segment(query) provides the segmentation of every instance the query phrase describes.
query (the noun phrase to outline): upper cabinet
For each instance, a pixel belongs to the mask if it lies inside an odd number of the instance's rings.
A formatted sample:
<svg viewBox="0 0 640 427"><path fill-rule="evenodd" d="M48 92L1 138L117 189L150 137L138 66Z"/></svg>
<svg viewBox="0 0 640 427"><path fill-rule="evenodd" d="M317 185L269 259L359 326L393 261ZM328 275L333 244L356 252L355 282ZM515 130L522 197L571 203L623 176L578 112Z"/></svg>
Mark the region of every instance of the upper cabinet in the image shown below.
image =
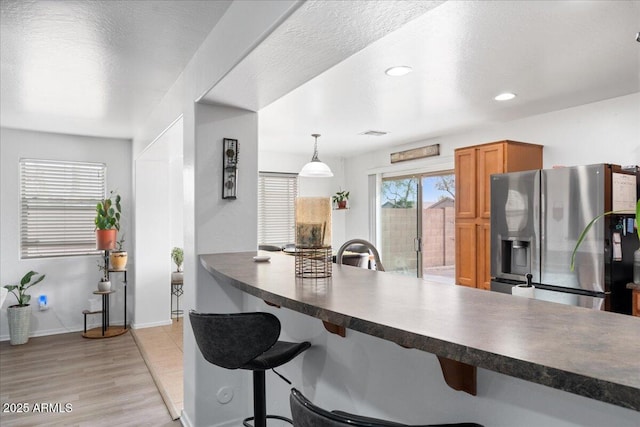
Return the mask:
<svg viewBox="0 0 640 427"><path fill-rule="evenodd" d="M461 285L489 289L490 285L490 259L490 251L485 249L490 246L490 217L491 207L490 178L492 174L538 169L542 169L542 146L533 144L505 140L496 142L462 148L455 150L456 222L456 283Z"/></svg>

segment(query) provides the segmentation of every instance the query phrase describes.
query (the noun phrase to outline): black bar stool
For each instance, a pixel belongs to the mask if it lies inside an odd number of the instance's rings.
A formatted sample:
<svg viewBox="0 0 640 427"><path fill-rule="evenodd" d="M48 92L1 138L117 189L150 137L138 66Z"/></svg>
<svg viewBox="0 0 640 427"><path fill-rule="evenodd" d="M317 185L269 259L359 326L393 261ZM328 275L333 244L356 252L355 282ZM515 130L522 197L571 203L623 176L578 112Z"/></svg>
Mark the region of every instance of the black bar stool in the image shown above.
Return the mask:
<svg viewBox="0 0 640 427"><path fill-rule="evenodd" d="M266 427L266 419L277 419L293 423L290 419L280 416L266 414L265 379L265 371L283 365L311 346L310 342L292 343L278 340L281 328L280 323L276 316L265 312L223 314L201 313L191 310L189 315L196 342L203 356L209 363L228 369L243 369L253 371L253 388L254 416L243 420L243 426L252 427L249 421L254 420L254 427Z"/></svg>
<svg viewBox="0 0 640 427"><path fill-rule="evenodd" d="M483 427L475 423L437 424L407 426L406 425L374 418L361 416L339 411L334 411L330 412L314 405L297 390L294 387L291 391L290 402L293 420L295 427L342 427L346 426L357 427Z"/></svg>

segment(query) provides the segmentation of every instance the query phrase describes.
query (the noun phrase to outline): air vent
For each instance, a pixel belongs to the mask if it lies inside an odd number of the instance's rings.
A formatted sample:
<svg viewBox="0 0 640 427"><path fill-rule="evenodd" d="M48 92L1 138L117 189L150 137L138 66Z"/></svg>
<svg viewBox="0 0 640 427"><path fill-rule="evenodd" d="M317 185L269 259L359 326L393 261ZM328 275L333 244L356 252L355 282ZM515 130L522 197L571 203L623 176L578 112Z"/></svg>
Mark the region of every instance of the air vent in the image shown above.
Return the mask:
<svg viewBox="0 0 640 427"><path fill-rule="evenodd" d="M361 135L378 136L382 136L387 134L390 132L371 130L367 130L369 131L366 131L359 134Z"/></svg>

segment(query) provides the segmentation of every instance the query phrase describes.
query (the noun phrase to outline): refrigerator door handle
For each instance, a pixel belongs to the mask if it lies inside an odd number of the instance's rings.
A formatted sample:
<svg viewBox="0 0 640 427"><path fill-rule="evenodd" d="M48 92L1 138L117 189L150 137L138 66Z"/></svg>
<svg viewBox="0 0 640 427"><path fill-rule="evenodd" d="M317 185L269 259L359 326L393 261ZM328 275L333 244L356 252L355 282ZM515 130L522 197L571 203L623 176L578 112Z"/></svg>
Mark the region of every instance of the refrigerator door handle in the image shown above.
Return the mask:
<svg viewBox="0 0 640 427"><path fill-rule="evenodd" d="M534 187L533 192L533 201L532 205L533 215L533 229L534 234L531 247L531 258L530 262L531 268L531 272L534 281L541 281L541 273L542 252L544 237L544 224L542 224L544 216L544 194L543 189L545 184L544 175L542 170L536 171L533 183Z"/></svg>

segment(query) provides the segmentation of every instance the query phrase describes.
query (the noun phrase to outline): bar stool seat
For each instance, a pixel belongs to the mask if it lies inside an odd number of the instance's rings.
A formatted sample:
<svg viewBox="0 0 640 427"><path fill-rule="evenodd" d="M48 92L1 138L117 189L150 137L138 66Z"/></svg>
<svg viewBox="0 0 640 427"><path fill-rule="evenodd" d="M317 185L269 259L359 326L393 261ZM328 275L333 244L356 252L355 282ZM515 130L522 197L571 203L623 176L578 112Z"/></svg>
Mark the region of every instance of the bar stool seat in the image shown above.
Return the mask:
<svg viewBox="0 0 640 427"><path fill-rule="evenodd" d="M282 341L277 341L273 346L265 352L242 366L240 369L252 370L257 371L262 370L262 371L283 365L293 359L299 354L310 347L310 343L306 342L300 343L294 343Z"/></svg>
<svg viewBox="0 0 640 427"><path fill-rule="evenodd" d="M254 416L243 420L243 426L251 427L250 421L254 421L254 427L266 427L266 419L279 419L293 424L291 420L285 417L266 414L266 398L265 371L282 365L290 361L312 345L308 342L294 343L278 340L282 328L276 316L262 312L225 314L201 313L191 310L189 315L196 342L203 356L209 363L228 369L244 369L253 371L253 388Z"/></svg>

